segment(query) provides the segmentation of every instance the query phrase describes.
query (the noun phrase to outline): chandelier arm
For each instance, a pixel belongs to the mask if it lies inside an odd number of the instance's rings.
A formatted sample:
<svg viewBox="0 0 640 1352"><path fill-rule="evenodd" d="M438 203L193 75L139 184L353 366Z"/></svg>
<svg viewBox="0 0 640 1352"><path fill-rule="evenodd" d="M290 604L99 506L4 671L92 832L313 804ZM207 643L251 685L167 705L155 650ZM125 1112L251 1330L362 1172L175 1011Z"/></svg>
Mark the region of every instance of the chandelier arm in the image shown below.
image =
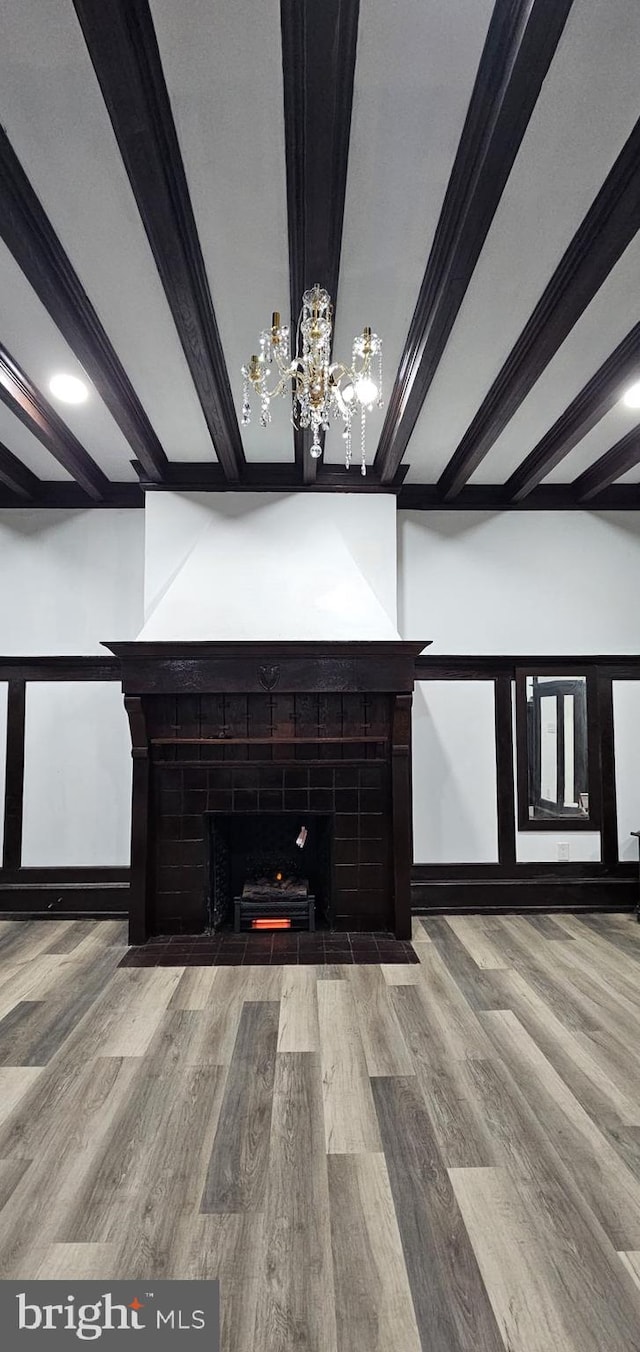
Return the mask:
<svg viewBox="0 0 640 1352"><path fill-rule="evenodd" d="M360 357L360 364L358 365L355 359L350 372L355 380L364 375L368 375L370 373L372 361L370 353Z"/></svg>
<svg viewBox="0 0 640 1352"><path fill-rule="evenodd" d="M279 397L283 392L288 381L295 377L295 369L293 367L283 370L279 380L275 386L270 391L266 386L266 372L262 377L260 381L251 381L252 387L260 398L266 398L270 400Z"/></svg>
<svg viewBox="0 0 640 1352"><path fill-rule="evenodd" d="M352 368L347 368L343 363L333 363L330 369L330 379L332 384L337 388L344 377L353 378L354 373Z"/></svg>

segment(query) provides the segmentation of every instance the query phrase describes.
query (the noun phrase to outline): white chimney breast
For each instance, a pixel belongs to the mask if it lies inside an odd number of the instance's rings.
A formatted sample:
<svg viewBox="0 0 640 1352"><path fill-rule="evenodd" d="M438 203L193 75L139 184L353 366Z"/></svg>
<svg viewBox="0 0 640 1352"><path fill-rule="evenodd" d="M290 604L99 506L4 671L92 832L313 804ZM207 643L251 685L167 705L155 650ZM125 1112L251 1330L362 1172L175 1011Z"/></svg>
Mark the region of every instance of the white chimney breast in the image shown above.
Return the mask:
<svg viewBox="0 0 640 1352"><path fill-rule="evenodd" d="M396 500L392 494L274 493L175 493L159 491L147 493L145 516L145 622L139 641L274 640L386 640L399 638L396 622Z"/></svg>

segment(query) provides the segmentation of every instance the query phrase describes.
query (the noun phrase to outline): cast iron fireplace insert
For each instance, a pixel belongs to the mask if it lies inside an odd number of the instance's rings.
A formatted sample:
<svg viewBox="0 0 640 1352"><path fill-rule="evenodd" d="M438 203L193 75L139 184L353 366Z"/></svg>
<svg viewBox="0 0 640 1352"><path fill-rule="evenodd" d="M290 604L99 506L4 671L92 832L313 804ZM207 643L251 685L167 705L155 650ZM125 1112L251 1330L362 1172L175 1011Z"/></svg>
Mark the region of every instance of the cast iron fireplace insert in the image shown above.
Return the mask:
<svg viewBox="0 0 640 1352"><path fill-rule="evenodd" d="M313 899L314 924L331 927L333 910L332 884L333 828L332 814L313 812L240 812L208 814L210 857L208 900L208 927L213 930L228 928L234 923L235 902L250 890L251 897L240 911L242 929L251 929L251 920L280 918L294 929L309 928L309 898ZM304 826L306 833L303 848L295 844Z"/></svg>

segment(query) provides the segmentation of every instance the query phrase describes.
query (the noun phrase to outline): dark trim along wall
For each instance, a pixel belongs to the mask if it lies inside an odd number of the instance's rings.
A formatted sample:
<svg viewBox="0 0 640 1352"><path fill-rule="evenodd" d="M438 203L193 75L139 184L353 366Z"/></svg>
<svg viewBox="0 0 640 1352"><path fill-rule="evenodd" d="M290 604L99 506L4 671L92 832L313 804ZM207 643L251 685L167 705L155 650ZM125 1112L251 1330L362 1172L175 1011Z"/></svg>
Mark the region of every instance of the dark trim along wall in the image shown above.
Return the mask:
<svg viewBox="0 0 640 1352"><path fill-rule="evenodd" d="M518 910L621 910L634 908L639 900L638 866L618 860L618 841L612 684L613 680L640 680L640 655L565 655L420 656L416 662L416 681L492 680L495 688L495 738L498 841L498 862L491 864L415 864L412 873L412 900L414 913L458 911L496 913ZM511 686L518 668L533 669L584 670L592 681L595 695L591 735L595 741L596 795L600 802L600 824L602 855L601 863L517 863Z"/></svg>
<svg viewBox="0 0 640 1352"><path fill-rule="evenodd" d="M637 866L618 862L612 680L640 679L640 655L563 656L429 656L416 659L416 681L492 679L495 692L497 808L499 859L495 864L415 864L412 873L413 910L419 913L455 910L492 913L515 910L632 909L638 898ZM581 667L593 673L597 694L596 720L597 758L601 798L602 863L568 863L516 864L511 685L517 667L541 667ZM120 680L120 664L114 657L0 657L0 682L8 682L7 764L4 815L4 844L0 875L0 912L3 917L64 918L125 918L129 908L129 868L25 868L20 865L22 826L25 694L27 682L38 681Z"/></svg>

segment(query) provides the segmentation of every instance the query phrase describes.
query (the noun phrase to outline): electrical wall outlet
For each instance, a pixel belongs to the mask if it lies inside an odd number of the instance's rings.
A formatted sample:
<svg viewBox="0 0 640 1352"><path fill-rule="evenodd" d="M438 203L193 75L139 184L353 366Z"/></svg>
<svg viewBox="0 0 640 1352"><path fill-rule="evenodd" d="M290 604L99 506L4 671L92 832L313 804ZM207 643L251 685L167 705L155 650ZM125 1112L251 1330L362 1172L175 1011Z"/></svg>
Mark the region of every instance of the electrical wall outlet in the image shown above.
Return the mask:
<svg viewBox="0 0 640 1352"><path fill-rule="evenodd" d="M560 842L557 846L557 861L566 862L570 860L570 847L569 842Z"/></svg>

